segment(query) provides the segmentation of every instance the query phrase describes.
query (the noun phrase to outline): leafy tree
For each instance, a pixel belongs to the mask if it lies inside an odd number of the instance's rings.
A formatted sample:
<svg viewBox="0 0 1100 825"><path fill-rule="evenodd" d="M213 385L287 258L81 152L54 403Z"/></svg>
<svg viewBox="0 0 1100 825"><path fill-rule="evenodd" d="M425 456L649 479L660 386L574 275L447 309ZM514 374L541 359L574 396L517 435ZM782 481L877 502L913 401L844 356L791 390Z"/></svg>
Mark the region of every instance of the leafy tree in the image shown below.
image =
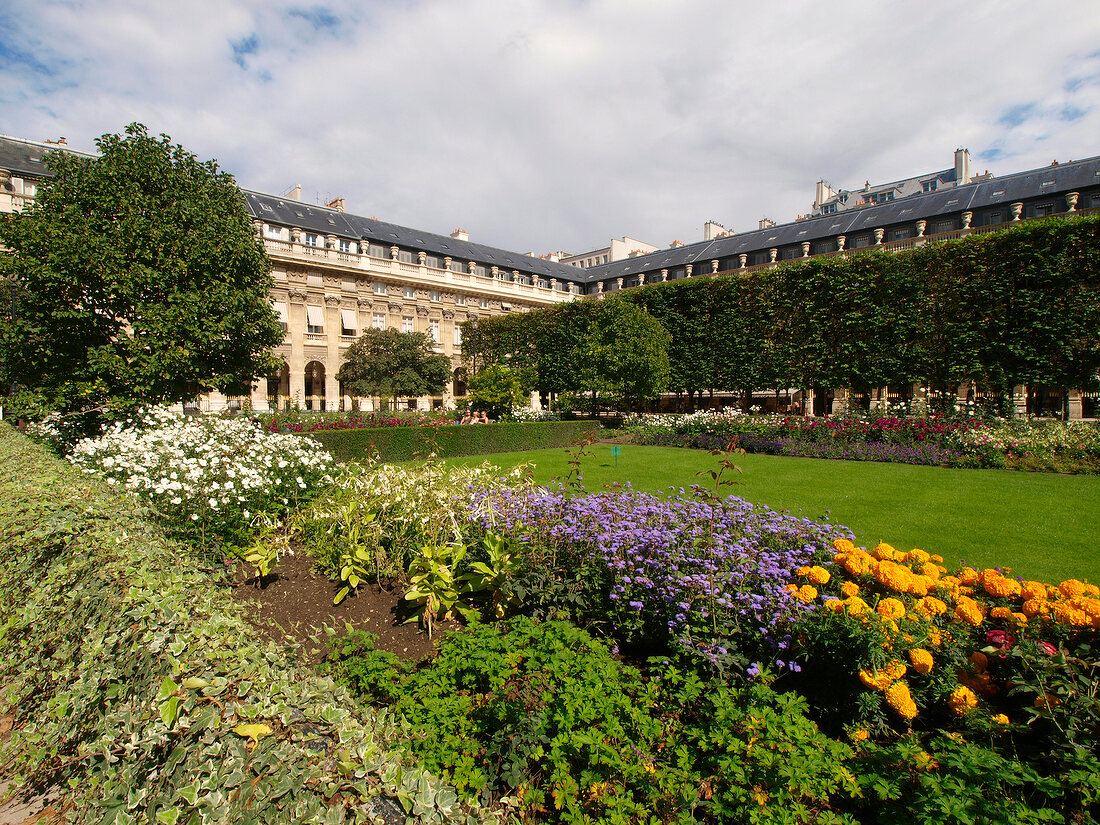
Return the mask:
<svg viewBox="0 0 1100 825"><path fill-rule="evenodd" d="M283 340L283 332L269 302L270 264L259 240L254 235L242 195L232 178L212 161L202 162L166 136L151 137L144 126L132 123L122 135L105 135L96 142L100 153L95 159L55 150L45 158L52 176L40 186L35 202L23 211L0 218L0 244L11 251L0 257L0 274L10 289L11 310L0 319L0 361L4 388L25 389L48 408L68 412L109 405L122 409L139 403L179 401L208 390L239 391L275 366L269 350Z"/></svg>
<svg viewBox="0 0 1100 825"><path fill-rule="evenodd" d="M603 301L586 342L582 384L591 392L595 404L602 398L620 399L626 408L638 408L642 402L654 400L667 388L670 376L669 351L670 336L667 330L643 308L625 300L612 298Z"/></svg>
<svg viewBox="0 0 1100 825"><path fill-rule="evenodd" d="M368 329L347 349L337 377L357 395L384 398L436 395L442 392L450 376L450 360L445 356L434 352L432 339L423 332L402 332L392 329Z"/></svg>
<svg viewBox="0 0 1100 825"><path fill-rule="evenodd" d="M479 372L470 380L468 396L471 408L478 411L485 411L490 418L498 419L504 414L510 411L512 406L520 403L524 400L525 390L522 378L519 372L499 363L490 365Z"/></svg>

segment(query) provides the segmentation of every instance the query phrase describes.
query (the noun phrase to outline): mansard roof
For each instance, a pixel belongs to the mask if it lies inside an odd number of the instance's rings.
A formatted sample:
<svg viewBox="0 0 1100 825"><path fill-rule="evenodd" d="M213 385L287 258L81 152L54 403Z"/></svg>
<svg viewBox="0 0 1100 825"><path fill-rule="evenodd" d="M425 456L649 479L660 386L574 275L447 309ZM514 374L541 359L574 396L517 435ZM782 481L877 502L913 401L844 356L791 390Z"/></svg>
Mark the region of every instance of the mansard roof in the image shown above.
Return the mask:
<svg viewBox="0 0 1100 825"><path fill-rule="evenodd" d="M657 271L776 248L852 235L877 228L948 215L957 215L965 211L1051 195L1063 196L1068 192L1100 185L1100 156L980 181L934 192L917 194L883 203L800 220L767 228L712 239L592 267L585 271L586 281L591 282Z"/></svg>
<svg viewBox="0 0 1100 825"><path fill-rule="evenodd" d="M471 261L487 266L571 282L585 282L584 272L576 267L523 254L410 228L344 212L331 208L307 204L293 199L246 191L245 195L252 217L269 223L295 227L322 235L331 234L341 238L398 247L462 261Z"/></svg>
<svg viewBox="0 0 1100 825"><path fill-rule="evenodd" d="M68 153L90 158L95 156L74 150L63 144L48 144L10 136L0 135L0 169L5 169L21 177L44 178L50 175L45 162L45 157L50 151L61 150Z"/></svg>

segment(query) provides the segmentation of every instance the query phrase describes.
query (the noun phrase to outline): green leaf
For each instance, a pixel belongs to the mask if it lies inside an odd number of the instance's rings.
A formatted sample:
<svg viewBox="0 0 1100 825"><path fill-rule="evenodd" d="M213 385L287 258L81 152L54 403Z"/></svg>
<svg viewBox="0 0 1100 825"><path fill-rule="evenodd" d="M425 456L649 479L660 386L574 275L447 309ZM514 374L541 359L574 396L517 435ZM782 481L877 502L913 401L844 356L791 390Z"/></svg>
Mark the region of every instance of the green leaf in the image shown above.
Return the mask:
<svg viewBox="0 0 1100 825"><path fill-rule="evenodd" d="M169 677L165 677L161 684L158 696L158 701L162 702L175 694L179 690L179 686Z"/></svg>
<svg viewBox="0 0 1100 825"><path fill-rule="evenodd" d="M160 716L165 725L170 728L174 724L178 717L180 700L178 696L172 696L160 705Z"/></svg>

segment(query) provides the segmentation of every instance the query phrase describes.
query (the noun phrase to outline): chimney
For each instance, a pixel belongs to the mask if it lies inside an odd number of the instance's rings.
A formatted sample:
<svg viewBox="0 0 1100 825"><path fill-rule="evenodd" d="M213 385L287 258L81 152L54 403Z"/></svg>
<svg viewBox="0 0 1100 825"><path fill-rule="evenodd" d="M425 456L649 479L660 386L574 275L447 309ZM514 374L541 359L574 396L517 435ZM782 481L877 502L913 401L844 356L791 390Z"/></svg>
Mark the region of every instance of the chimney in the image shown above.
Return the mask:
<svg viewBox="0 0 1100 825"><path fill-rule="evenodd" d="M326 206L341 212L345 212L345 199L342 197L336 197L326 203Z"/></svg>
<svg viewBox="0 0 1100 825"><path fill-rule="evenodd" d="M726 228L722 225L712 220L708 220L704 225L704 241L708 241L721 236L728 234Z"/></svg>
<svg viewBox="0 0 1100 825"><path fill-rule="evenodd" d="M291 200L300 201L302 193L302 188L301 184L297 184L287 193L286 197Z"/></svg>
<svg viewBox="0 0 1100 825"><path fill-rule="evenodd" d="M675 240L670 243L670 248L676 248L681 247L684 245L682 241L678 240Z"/></svg>
<svg viewBox="0 0 1100 825"><path fill-rule="evenodd" d="M971 158L968 149L960 148L955 151L954 160L956 185L963 185L972 181L973 177L973 173L971 165Z"/></svg>
<svg viewBox="0 0 1100 825"><path fill-rule="evenodd" d="M469 236L466 230L462 228L457 228L451 232L450 237L456 240L468 242L469 240Z"/></svg>
<svg viewBox="0 0 1100 825"><path fill-rule="evenodd" d="M762 230L770 228L776 225L775 221L771 220L770 218L765 217L760 219L758 223L758 229Z"/></svg>
<svg viewBox="0 0 1100 825"><path fill-rule="evenodd" d="M826 201L834 197L836 193L828 183L823 180L818 180L816 187L815 200L813 206L814 211L820 209Z"/></svg>

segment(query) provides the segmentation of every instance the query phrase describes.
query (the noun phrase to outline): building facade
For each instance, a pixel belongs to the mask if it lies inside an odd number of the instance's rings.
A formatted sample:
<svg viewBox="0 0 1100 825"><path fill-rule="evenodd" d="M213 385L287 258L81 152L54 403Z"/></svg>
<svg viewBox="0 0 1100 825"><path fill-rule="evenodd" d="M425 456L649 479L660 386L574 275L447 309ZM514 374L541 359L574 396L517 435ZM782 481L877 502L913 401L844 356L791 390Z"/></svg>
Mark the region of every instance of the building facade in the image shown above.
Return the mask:
<svg viewBox="0 0 1100 825"><path fill-rule="evenodd" d="M277 196L245 190L246 205L273 265L272 304L287 334L277 353L284 365L278 374L257 382L248 398L226 398L214 393L195 402L208 411L250 404L258 410L295 403L313 410L370 409L371 399L353 399L335 377L345 352L363 330L373 327L424 332L433 339L436 351L452 358L452 381L439 398L403 399L401 403L421 408L448 407L466 392L461 360L461 322L685 278L743 274L806 257L856 254L868 250L906 250L924 243L1009 228L1029 219L1100 211L1100 156L999 177L973 175L968 152L957 151L955 168L873 188L891 194L854 203L819 185L814 214L779 226L766 219L753 231L733 234L711 220L704 228L704 241L638 254L640 242L626 237L577 261L512 252L471 242L465 230L438 235L348 213L341 198L322 206L301 202L299 186L291 195ZM48 151L66 147L60 142L42 143L0 136L0 211L18 211L34 197L37 184L48 175L43 160ZM1081 417L1080 394L1067 403L1072 417Z"/></svg>

